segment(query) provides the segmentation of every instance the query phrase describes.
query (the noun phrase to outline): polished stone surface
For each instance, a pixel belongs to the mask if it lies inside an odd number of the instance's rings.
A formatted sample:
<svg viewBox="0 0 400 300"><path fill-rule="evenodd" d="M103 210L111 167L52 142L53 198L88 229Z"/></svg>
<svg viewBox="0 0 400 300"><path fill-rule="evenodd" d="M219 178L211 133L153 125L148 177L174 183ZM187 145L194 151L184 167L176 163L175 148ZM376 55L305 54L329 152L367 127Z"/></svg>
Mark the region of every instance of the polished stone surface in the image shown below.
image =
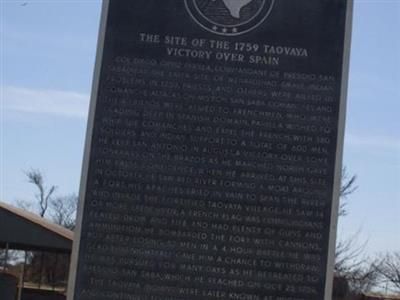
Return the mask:
<svg viewBox="0 0 400 300"><path fill-rule="evenodd" d="M230 0L137 0L133 1L110 1L93 129L75 289L75 299L147 299L158 300L199 299L300 300L323 299L326 275L336 157L343 60L346 1Z"/></svg>

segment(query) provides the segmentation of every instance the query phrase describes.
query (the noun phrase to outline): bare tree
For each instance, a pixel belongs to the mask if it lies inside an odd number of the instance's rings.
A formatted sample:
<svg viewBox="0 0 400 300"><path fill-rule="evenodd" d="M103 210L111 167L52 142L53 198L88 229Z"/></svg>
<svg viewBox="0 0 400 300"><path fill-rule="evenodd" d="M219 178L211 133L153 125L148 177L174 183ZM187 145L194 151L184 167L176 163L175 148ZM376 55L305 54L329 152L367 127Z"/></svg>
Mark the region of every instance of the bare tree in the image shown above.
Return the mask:
<svg viewBox="0 0 400 300"><path fill-rule="evenodd" d="M379 262L375 261L365 261L364 263L356 268L352 269L349 273L346 274L346 279L348 280L351 292L356 295L357 295L363 292L371 292L371 290L379 284L380 279L376 267Z"/></svg>
<svg viewBox="0 0 400 300"><path fill-rule="evenodd" d="M377 269L382 278L384 282L390 286L396 291L400 293L400 251L392 253L387 253L383 260L382 261L377 267Z"/></svg>
<svg viewBox="0 0 400 300"><path fill-rule="evenodd" d="M347 207L347 197L353 193L357 190L358 186L356 186L356 181L357 177L356 175L352 175L350 176L345 166L342 170L341 184L340 193L340 200L339 216L345 216L348 214Z"/></svg>
<svg viewBox="0 0 400 300"><path fill-rule="evenodd" d="M345 275L351 273L356 269L361 267L366 261L364 257L364 253L367 242L361 243L360 245L358 241L360 232L357 232L350 237L345 240L339 240L336 246L335 261L335 272L340 276L347 276Z"/></svg>
<svg viewBox="0 0 400 300"><path fill-rule="evenodd" d="M75 221L77 208L78 198L75 194L66 196L56 197L50 201L50 214L52 218L53 222L71 230L75 228Z"/></svg>
<svg viewBox="0 0 400 300"><path fill-rule="evenodd" d="M16 201L16 203L17 207L18 207L26 211L31 211L33 210L32 206L33 208L33 203L29 201L25 200L22 200L20 199Z"/></svg>
<svg viewBox="0 0 400 300"><path fill-rule="evenodd" d="M359 246L358 240L359 232L358 232L346 240L342 240L338 241L336 246L335 261L335 271L337 276L344 276L349 273L360 267L365 261L359 259L363 256L363 254L366 244L366 242ZM340 195L340 200L339 217L343 217L347 215L347 198L350 194L354 193L357 188L356 183L356 176L354 175L350 176L345 166L342 170L341 184Z"/></svg>
<svg viewBox="0 0 400 300"><path fill-rule="evenodd" d="M335 272L337 277L346 280L348 284L349 291L352 295L356 295L362 292L368 292L370 291L379 284L379 274L376 267L381 263L377 260L372 260L366 257L364 253L367 245L367 241L360 243L359 240L360 230L348 238L337 242L335 258ZM340 203L339 216L343 217L348 214L347 205L348 196L354 193L358 187L356 185L357 176L349 174L346 168L343 168L342 173L340 195Z"/></svg>
<svg viewBox="0 0 400 300"><path fill-rule="evenodd" d="M35 196L38 208L38 214L42 217L47 217L55 223L72 230L75 225L75 220L77 208L78 197L74 194L63 196L55 196L56 186L53 185L46 187L44 177L40 171L36 169L32 169L28 172L24 172L28 179L29 183L33 184L37 188L38 192ZM18 200L17 205L24 210L31 211L33 206L32 201Z"/></svg>
<svg viewBox="0 0 400 300"><path fill-rule="evenodd" d="M358 232L344 241L339 241L336 248L335 268L336 276L340 278L344 278L348 282L349 292L353 295L357 295L363 292L369 292L380 283L380 275L377 270L377 268L380 264L380 260L372 260L364 256L364 254L367 242L360 244L358 241L359 232Z"/></svg>
<svg viewBox="0 0 400 300"><path fill-rule="evenodd" d="M49 202L52 196L56 189L56 186L51 185L48 189L44 183L44 179L42 173L38 170L34 169L30 169L32 170L25 172L25 174L28 178L28 182L32 184L38 189L38 193L35 196L38 202L39 206L39 216L44 217L47 211L49 204Z"/></svg>

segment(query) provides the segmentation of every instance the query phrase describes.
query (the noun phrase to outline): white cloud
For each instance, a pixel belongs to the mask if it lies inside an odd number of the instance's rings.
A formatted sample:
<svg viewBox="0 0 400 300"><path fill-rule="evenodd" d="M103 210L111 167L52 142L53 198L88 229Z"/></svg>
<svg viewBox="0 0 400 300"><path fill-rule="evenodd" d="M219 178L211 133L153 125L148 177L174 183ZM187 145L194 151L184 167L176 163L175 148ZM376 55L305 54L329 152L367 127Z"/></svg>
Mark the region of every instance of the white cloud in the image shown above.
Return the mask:
<svg viewBox="0 0 400 300"><path fill-rule="evenodd" d="M348 146L361 147L365 147L377 149L388 150L400 151L400 138L396 137L384 136L366 136L351 134L346 134L345 140L345 144Z"/></svg>
<svg viewBox="0 0 400 300"><path fill-rule="evenodd" d="M6 86L3 88L2 99L3 105L5 112L10 111L28 114L47 114L67 117L86 118L88 113L89 97L88 95L69 91L47 90L41 90L10 86Z"/></svg>

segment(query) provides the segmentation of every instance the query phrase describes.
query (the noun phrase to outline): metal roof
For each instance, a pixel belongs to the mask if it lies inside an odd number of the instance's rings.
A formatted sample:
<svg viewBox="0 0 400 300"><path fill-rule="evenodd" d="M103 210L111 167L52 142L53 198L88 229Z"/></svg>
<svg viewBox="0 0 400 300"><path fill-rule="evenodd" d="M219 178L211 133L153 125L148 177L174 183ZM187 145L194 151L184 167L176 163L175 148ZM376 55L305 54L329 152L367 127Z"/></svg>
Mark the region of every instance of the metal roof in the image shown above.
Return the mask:
<svg viewBox="0 0 400 300"><path fill-rule="evenodd" d="M53 223L39 216L2 202L0 202L0 247L5 248L8 243L10 249L53 252L70 253L72 248L73 232L59 225Z"/></svg>

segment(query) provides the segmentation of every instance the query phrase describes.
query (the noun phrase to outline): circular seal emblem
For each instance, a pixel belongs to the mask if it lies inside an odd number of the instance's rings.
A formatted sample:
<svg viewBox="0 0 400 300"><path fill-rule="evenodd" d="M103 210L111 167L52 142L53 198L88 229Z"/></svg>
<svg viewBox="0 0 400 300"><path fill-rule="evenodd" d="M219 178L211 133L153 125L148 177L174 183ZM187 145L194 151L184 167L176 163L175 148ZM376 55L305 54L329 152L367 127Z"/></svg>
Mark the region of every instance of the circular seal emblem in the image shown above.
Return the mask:
<svg viewBox="0 0 400 300"><path fill-rule="evenodd" d="M190 15L196 23L206 30L216 34L227 36L235 36L249 32L262 24L268 17L273 7L275 0L185 0L185 6Z"/></svg>

